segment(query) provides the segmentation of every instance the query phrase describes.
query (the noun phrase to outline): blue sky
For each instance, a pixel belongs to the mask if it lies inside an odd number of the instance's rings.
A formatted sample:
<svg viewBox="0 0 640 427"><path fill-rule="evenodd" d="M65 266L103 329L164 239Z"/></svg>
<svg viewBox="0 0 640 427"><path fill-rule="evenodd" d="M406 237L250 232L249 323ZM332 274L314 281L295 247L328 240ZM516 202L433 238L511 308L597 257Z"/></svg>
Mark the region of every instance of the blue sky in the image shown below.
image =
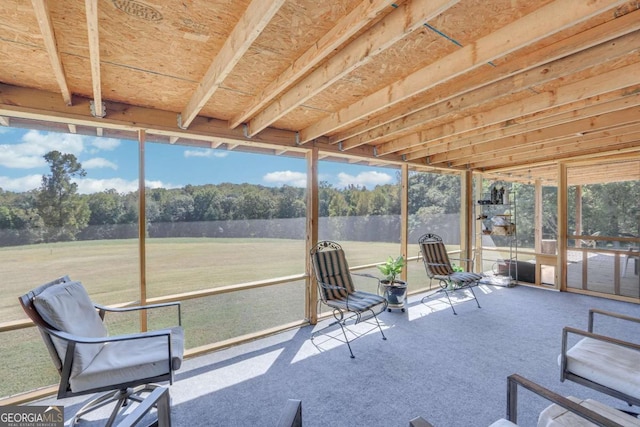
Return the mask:
<svg viewBox="0 0 640 427"><path fill-rule="evenodd" d="M21 192L39 187L42 175L50 172L43 156L52 150L75 154L87 173L86 177L77 180L79 192L87 194L113 188L122 193L136 190L138 173L138 150L136 141L47 132L23 129L0 127L0 188L6 191ZM301 187L306 186L306 161L282 156L267 156L223 150L202 149L173 145L148 143L145 147L146 157L146 186L154 188L173 188L191 184L248 183L275 186L289 185ZM367 167L342 163L320 162L319 179L339 188L352 184L369 188L396 182L396 169Z"/></svg>

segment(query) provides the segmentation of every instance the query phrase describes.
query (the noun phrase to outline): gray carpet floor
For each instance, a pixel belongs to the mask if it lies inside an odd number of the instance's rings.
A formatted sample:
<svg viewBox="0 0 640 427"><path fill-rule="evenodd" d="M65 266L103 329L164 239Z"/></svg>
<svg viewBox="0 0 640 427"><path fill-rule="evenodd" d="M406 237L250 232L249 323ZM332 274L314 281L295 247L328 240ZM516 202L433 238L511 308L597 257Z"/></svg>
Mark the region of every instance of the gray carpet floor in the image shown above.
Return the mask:
<svg viewBox="0 0 640 427"><path fill-rule="evenodd" d="M173 426L274 426L288 398L302 399L303 426L308 427L370 426L377 427L407 426L410 419L420 415L439 427L472 426L487 426L506 414L506 377L515 372L561 394L594 399L621 408L626 406L621 402L574 383L560 382L557 358L560 350L562 329L565 325L586 329L588 309L593 307L620 312L640 317L640 305L522 286L510 288L483 286L475 289L482 309L462 293L456 297L456 316L440 294L422 303L420 294L409 298L407 311L384 312L380 317L387 340L383 341L378 330L370 332L351 343L356 359L351 359L345 344L321 336L312 343L309 339L312 327L301 328L185 361L171 389ZM538 414L548 403L524 390L519 394L519 423L524 426L536 424ZM604 321L596 323L596 332L638 341L640 329ZM65 414L70 414L79 407L78 399L55 400L49 399L41 403L65 405Z"/></svg>

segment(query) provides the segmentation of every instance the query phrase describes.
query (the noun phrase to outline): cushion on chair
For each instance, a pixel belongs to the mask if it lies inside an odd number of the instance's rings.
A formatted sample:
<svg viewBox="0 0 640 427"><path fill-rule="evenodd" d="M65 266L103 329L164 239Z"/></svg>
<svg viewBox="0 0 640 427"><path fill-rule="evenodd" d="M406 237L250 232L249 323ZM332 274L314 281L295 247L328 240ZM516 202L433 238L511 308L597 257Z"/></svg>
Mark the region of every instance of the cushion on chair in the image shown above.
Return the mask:
<svg viewBox="0 0 640 427"><path fill-rule="evenodd" d="M84 371L70 377L70 384L73 391L77 392L103 386L126 383L135 378L149 378L166 374L170 372L167 356L167 340L165 336L131 340L111 342L103 346L101 350L91 362ZM174 371L181 366L184 349L184 333L181 327L171 328L172 362Z"/></svg>
<svg viewBox="0 0 640 427"><path fill-rule="evenodd" d="M429 270L434 276L443 275L448 275L454 273L454 271L451 267L450 260L445 246L441 241L436 242L422 243L421 245L424 257L427 261L427 266Z"/></svg>
<svg viewBox="0 0 640 427"><path fill-rule="evenodd" d="M480 280L483 276L476 273L468 272L455 272L451 274L443 276L439 275L433 277L437 279L450 280L456 283L467 284L476 282Z"/></svg>
<svg viewBox="0 0 640 427"><path fill-rule="evenodd" d="M43 292L34 297L33 304L43 320L56 329L65 332L82 337L102 338L107 336L107 330L82 284L76 281L71 281L46 288ZM72 375L81 372L94 358L101 348L103 344L77 344L72 369ZM66 342L52 337L53 342L61 360L65 360Z"/></svg>
<svg viewBox="0 0 640 427"><path fill-rule="evenodd" d="M635 350L590 338L583 338L567 352L567 370L576 375L640 399L640 375L637 370L640 365L640 352Z"/></svg>
<svg viewBox="0 0 640 427"><path fill-rule="evenodd" d="M348 293L354 292L354 287L346 258L342 249L318 251L313 254L313 261L318 281L329 285L345 287L348 291L332 289L327 289L319 286L326 300L341 299L346 297Z"/></svg>
<svg viewBox="0 0 640 427"><path fill-rule="evenodd" d="M541 412L538 420L538 427L561 427L596 426L592 423L587 421L578 415L558 405L554 404L548 407ZM568 395L568 398L586 408L598 413L619 424L624 426L635 427L640 426L640 419L635 418L630 415L591 399L582 400Z"/></svg>
<svg viewBox="0 0 640 427"><path fill-rule="evenodd" d="M335 299L328 301L328 305L334 307L342 309L347 309L347 305L350 311L355 311L362 312L370 309L385 302L385 298L382 296L367 292L359 291L355 291L354 293L350 294L348 298L339 299Z"/></svg>

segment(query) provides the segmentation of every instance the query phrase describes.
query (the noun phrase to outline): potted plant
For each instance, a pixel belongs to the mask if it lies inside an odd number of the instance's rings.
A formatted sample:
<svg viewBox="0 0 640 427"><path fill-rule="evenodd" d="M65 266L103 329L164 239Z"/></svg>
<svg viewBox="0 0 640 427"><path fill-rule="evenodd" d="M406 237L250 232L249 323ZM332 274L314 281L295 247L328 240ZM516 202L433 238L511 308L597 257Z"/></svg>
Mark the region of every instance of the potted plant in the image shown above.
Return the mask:
<svg viewBox="0 0 640 427"><path fill-rule="evenodd" d="M395 257L389 256L385 263L377 266L380 271L385 277L379 281L384 290L384 294L387 299L389 310L390 312L392 308L400 308L405 312L404 303L406 297L407 283L399 279L399 277L405 264L404 258L401 256Z"/></svg>

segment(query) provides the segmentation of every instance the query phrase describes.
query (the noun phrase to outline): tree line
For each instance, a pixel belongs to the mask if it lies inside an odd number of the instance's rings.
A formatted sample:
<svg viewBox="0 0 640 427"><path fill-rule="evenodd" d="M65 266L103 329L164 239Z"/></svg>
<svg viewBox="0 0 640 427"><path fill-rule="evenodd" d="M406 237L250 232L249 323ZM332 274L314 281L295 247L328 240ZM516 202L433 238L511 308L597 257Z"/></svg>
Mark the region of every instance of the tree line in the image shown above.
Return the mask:
<svg viewBox="0 0 640 427"><path fill-rule="evenodd" d="M113 189L91 194L79 194L74 179L87 176L74 154L66 154L54 150L43 156L49 167L49 173L44 175L39 188L24 192L0 191L0 246L79 240L138 238L139 191L121 193ZM146 232L149 237L216 237L221 236L248 237L253 235L289 237L293 232L285 221L306 216L306 189L291 186L271 187L253 184L220 183L169 188L146 189ZM372 190L353 185L338 189L326 182L319 183L319 217L331 219L330 228L340 231L339 238L365 236L374 228L384 242L399 239L400 191L400 177L397 173L395 183L375 186ZM602 236L640 236L640 187L636 181L584 186L582 194L583 234L599 231ZM408 207L410 233L437 232L446 226L454 228L460 208L460 179L458 175L413 172L409 174ZM530 185L502 183L493 183L511 187L513 194L517 194L517 221L519 245L532 247L534 232L534 188ZM553 238L557 235L557 189L546 186L543 195L543 236ZM569 228L575 227L575 219L571 214L575 209L575 188L571 187L569 197ZM304 222L298 221L299 227L304 228Z"/></svg>
<svg viewBox="0 0 640 427"><path fill-rule="evenodd" d="M0 191L0 242L2 246L91 239L134 238L138 236L139 191L121 193L114 189L90 194L79 194L74 179L86 176L86 172L73 154L63 153L54 150L43 156L49 167L49 173L42 176L41 187L25 192ZM187 185L181 188L164 188L146 189L145 209L147 233L152 237L176 234L178 230L200 236L214 233L192 224L206 222L264 220L304 218L306 214L306 189L291 186L271 187L253 184L223 184ZM400 213L399 183L379 185L372 189L353 185L337 189L325 181L319 184L319 217L397 217ZM425 215L459 209L459 182L457 177L433 175L429 178L414 176L415 185L411 186L412 199L428 201L429 208L411 202L410 212ZM177 225L191 223L190 227Z"/></svg>

